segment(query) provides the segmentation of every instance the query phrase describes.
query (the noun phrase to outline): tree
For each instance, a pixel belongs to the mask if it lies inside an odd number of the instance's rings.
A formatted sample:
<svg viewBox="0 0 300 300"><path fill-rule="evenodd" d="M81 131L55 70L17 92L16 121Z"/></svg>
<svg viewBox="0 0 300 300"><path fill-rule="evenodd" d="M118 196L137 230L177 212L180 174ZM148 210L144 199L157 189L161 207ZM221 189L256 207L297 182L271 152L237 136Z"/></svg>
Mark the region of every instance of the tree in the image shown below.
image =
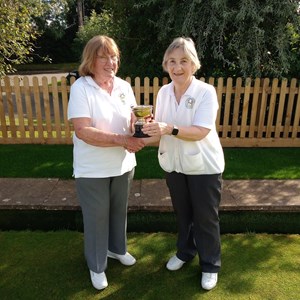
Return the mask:
<svg viewBox="0 0 300 300"><path fill-rule="evenodd" d="M39 57L49 56L53 63L77 62L79 56L78 54L81 50L81 45L77 43L73 44L74 39L76 38L76 34L83 25L83 20L89 18L93 10L98 13L102 12L103 5L102 0L42 0L47 3L47 8L43 14L36 21L42 33L36 42L35 54L39 54L33 56L33 61L36 63L40 63L44 62Z"/></svg>
<svg viewBox="0 0 300 300"><path fill-rule="evenodd" d="M299 33L300 27L299 0L243 0L239 1L227 0L213 0L209 1L199 0L170 1L158 0L146 0L139 3L140 7L160 6L160 17L156 24L158 31L158 40L163 41L178 36L187 36L192 37L196 44L199 56L203 64L203 68L199 71L204 75L221 74L223 69L228 75L237 76L281 76L287 74L291 68L295 57L292 53L292 45L298 47L298 60L299 58Z"/></svg>
<svg viewBox="0 0 300 300"><path fill-rule="evenodd" d="M85 17L84 24L80 27L78 32L74 41L74 47L76 50L78 59L80 57L84 46L93 36L98 35L107 35L113 38L119 36L121 29L117 21L114 21L113 15L111 11L104 9L101 13L97 14L95 10L92 10L90 17Z"/></svg>
<svg viewBox="0 0 300 300"><path fill-rule="evenodd" d="M121 59L121 66L118 74L123 77L129 76L132 77L154 77L156 76L161 77L166 76L162 69L161 64L164 50L170 41L169 38L164 40L158 38L160 29L156 25L161 14L163 13L161 4L159 3L148 6L146 7L138 4L136 4L143 1L129 0L125 1L111 0L106 0L104 3L104 7L113 11L113 20L119 22L121 30L116 38L116 40L120 48L122 56Z"/></svg>
<svg viewBox="0 0 300 300"><path fill-rule="evenodd" d="M0 75L1 77L7 73L15 71L14 65L25 63L30 60L29 56L34 50L34 45L33 43L39 35L38 31L33 20L33 17L41 15L43 11L43 4L42 0L0 0Z"/></svg>
<svg viewBox="0 0 300 300"><path fill-rule="evenodd" d="M74 62L75 58L72 55L71 45L76 33L78 29L78 19L76 16L76 4L75 0L42 0L45 4L44 13L34 19L41 34L37 39L35 43L35 51L33 57L33 63L44 63L43 57L49 57L53 63Z"/></svg>
<svg viewBox="0 0 300 300"><path fill-rule="evenodd" d="M82 0L77 0L77 9L78 19L78 23L79 27L83 26L84 20L84 9L83 5Z"/></svg>

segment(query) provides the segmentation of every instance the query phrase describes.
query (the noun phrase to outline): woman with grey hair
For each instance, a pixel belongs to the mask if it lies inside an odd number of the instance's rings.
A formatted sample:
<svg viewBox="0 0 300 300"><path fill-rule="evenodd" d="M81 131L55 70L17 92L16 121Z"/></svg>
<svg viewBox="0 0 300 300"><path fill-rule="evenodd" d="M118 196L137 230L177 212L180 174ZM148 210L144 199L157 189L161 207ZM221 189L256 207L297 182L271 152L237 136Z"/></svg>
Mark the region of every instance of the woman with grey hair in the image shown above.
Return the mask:
<svg viewBox="0 0 300 300"><path fill-rule="evenodd" d="M99 35L92 38L85 46L79 71L80 76L71 87L68 109L68 117L73 123L75 132L73 138L74 147L73 156L73 166L77 193L82 210L84 226L84 243L85 257L90 271L90 275L93 286L100 291L108 286L105 270L107 266L107 257L119 260L124 265L129 266L135 264L135 258L127 252L126 232L128 196L130 184L133 178L136 162L135 153L144 147L144 140L132 136L134 117L131 107L137 104L130 84L116 76L120 61L120 52L114 40L106 36Z"/></svg>
<svg viewBox="0 0 300 300"><path fill-rule="evenodd" d="M216 129L215 123L218 109L218 102L215 87L195 78L194 74L201 67L193 41L189 38L178 37L172 42L165 52L162 65L164 70L169 74L172 82L162 87L159 91L157 98L154 121L143 126L143 132L152 136L144 141L149 144L159 141L158 159L161 167L166 173L166 182L169 189L174 210L176 214L178 227L177 248L176 254L170 258L166 266L169 271L179 270L186 262L190 261L198 254L202 272L201 285L203 289L210 290L216 286L221 265L221 251L219 219L218 211L221 198L222 174L225 165L223 152Z"/></svg>

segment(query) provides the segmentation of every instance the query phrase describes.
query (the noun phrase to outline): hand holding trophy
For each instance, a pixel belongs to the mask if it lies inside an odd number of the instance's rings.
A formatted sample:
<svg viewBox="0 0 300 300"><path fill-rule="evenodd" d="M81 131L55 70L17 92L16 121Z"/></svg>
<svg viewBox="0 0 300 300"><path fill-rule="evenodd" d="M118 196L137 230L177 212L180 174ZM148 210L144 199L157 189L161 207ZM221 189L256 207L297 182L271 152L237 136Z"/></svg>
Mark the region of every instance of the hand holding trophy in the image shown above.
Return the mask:
<svg viewBox="0 0 300 300"><path fill-rule="evenodd" d="M141 138L149 137L149 135L143 133L142 130L143 125L147 122L147 118L151 118L152 116L153 106L151 105L138 105L134 107L133 106L132 110L134 114L137 118L137 120L134 125L135 129L134 137Z"/></svg>

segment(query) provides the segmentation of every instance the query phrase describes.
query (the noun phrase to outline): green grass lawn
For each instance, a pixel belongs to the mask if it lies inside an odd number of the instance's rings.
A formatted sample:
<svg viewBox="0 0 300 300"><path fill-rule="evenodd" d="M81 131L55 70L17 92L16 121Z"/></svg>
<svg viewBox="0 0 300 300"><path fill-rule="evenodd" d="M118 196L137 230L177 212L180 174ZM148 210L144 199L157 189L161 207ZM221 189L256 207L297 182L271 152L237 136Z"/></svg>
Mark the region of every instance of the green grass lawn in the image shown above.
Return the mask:
<svg viewBox="0 0 300 300"><path fill-rule="evenodd" d="M29 177L34 178L57 178L68 179L72 178L72 145L0 145L0 177L23 178ZM300 179L300 148L224 148L226 166L223 176L224 179ZM157 147L147 147L136 154L138 163L135 174L135 179L143 179L164 178L164 173L157 162Z"/></svg>
<svg viewBox="0 0 300 300"><path fill-rule="evenodd" d="M69 231L47 232L39 232L21 231L19 232L0 232L0 294L2 300L30 300L41 299L61 300L65 299L80 300L98 299L143 300L177 299L184 300L202 299L225 300L269 300L287 300L299 299L300 289L300 235L232 234L222 235L222 267L219 277L219 282L216 288L208 292L200 289L200 270L197 256L192 262L188 263L179 271L173 272L166 270L165 263L175 250L176 235L171 233L132 233L128 235L128 249L137 259L136 266L126 267L109 258L106 273L109 284L108 288L100 292L94 289L90 282L89 273L83 255L83 233Z"/></svg>
<svg viewBox="0 0 300 300"><path fill-rule="evenodd" d="M165 218L148 215L129 216L128 249L137 259L137 264L132 267L125 267L116 261L109 259L107 273L109 287L100 293L92 287L83 253L83 233L79 231L0 231L0 300L34 300L38 299L65 300L113 299L128 300L140 299L151 300L170 299L191 300L196 299L229 300L289 300L299 299L300 289L300 234L276 234L252 233L228 234L236 224L246 232L253 222L262 225L261 232L267 232L268 228L281 228L285 232L284 227L297 228L288 222L299 224L298 214L288 216L258 216L256 219L240 212L235 215L221 215L221 224L227 234L222 234L222 266L217 287L208 293L200 288L200 271L197 257L177 272L166 271L165 264L176 248L176 226L173 215ZM72 179L72 145L0 145L0 177L12 177L53 178ZM225 148L226 169L224 173L224 179L300 179L300 148ZM137 153L136 179L147 178L163 178L164 175L157 162L157 147L148 147ZM153 231L154 225L165 221L168 232ZM45 216L45 222L54 222L49 216ZM139 234L131 228L139 228ZM296 231L287 230L286 232L300 232Z"/></svg>

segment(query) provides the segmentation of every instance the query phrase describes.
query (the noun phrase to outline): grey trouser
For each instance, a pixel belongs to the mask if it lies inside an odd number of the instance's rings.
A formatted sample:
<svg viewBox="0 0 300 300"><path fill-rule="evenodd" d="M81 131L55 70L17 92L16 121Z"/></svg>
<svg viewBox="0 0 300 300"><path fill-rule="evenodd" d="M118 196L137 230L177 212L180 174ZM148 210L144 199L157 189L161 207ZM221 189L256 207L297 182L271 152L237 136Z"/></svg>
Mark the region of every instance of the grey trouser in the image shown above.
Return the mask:
<svg viewBox="0 0 300 300"><path fill-rule="evenodd" d="M173 172L166 174L166 180L170 193L174 210L176 214L178 227L177 252L177 257L184 261L190 261L198 252L200 265L203 272L216 273L219 271L221 264L221 251L220 232L218 211L221 198L222 179L221 174L209 175L187 175L180 173Z"/></svg>
<svg viewBox="0 0 300 300"><path fill-rule="evenodd" d="M127 238L126 234L127 224L127 210L130 185L133 178L134 170L130 172L126 173L121 176L105 178L76 178L76 184L77 192L83 215L84 231L84 248L85 256L89 269L97 273L103 272L107 266L107 250L123 255L127 250Z"/></svg>

